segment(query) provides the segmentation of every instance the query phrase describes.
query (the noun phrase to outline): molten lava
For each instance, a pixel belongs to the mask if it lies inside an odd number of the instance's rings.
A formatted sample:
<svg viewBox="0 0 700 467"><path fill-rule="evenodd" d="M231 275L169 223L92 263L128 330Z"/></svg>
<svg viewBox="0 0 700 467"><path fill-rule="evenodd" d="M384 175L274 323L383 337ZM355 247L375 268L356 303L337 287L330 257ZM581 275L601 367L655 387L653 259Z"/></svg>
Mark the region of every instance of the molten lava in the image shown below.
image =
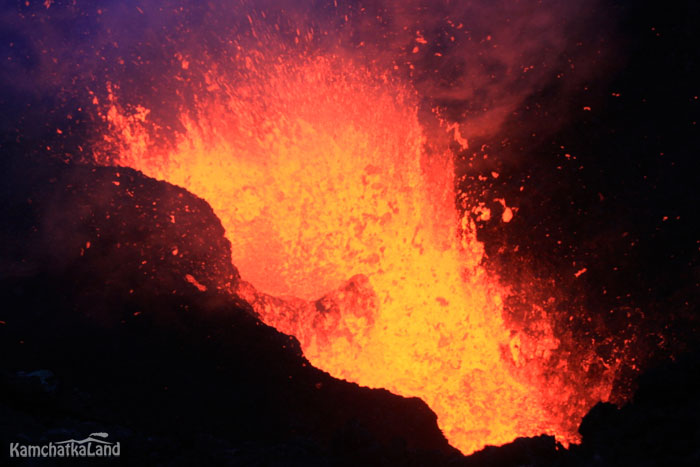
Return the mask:
<svg viewBox="0 0 700 467"><path fill-rule="evenodd" d="M543 309L528 327L539 330L535 338L510 328L502 314L508 287L482 266L483 246L476 238L472 216L457 211L452 152L434 143L418 116L418 100L411 88L385 72L333 55L269 59L253 54L239 58L245 69L203 67L205 90L180 106L176 130L163 127L152 120L148 105L128 106L116 86L110 87L109 100L101 103L102 115L110 127L94 154L97 162L135 167L150 176L179 185L208 201L223 223L232 247L232 259L245 281L237 292L249 300L265 322L299 338L308 361L336 377L424 400L438 416L438 422L451 444L467 454L489 444L503 444L518 437L550 433L563 442L575 441L578 421L596 400L608 398L613 370L601 375L594 387L577 386L562 375L574 371L552 356L560 344ZM187 73L196 73L196 60L182 58Z"/></svg>

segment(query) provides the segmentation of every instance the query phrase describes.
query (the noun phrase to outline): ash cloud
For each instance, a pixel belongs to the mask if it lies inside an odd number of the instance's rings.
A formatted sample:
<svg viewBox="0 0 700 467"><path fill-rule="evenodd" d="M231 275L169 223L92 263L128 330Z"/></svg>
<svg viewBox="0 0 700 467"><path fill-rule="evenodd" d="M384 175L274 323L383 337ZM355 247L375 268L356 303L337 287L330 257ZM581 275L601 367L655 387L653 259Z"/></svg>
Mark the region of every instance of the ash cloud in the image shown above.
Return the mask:
<svg viewBox="0 0 700 467"><path fill-rule="evenodd" d="M496 133L506 118L529 97L549 87L556 87L559 99L565 99L568 91L588 79L596 78L608 71L614 51L609 44L615 30L609 15L604 13L605 7L596 0L573 2L551 1L478 1L458 2L450 1L430 2L415 0L407 2L385 2L383 7L377 7L376 22L369 19L370 15L350 29L356 43L368 44L367 57L379 57L400 67L408 76L421 96L432 105L446 108L450 119L466 124L465 133L478 136ZM378 41L370 40L380 32Z"/></svg>
<svg viewBox="0 0 700 467"><path fill-rule="evenodd" d="M520 104L534 94L553 86L559 100L566 100L566 91L607 71L614 53L609 40L614 34L610 8L596 0L569 2L551 0L436 2L421 0L367 2L331 0L304 3L282 0L223 2L168 1L164 2L115 1L73 2L17 2L0 10L0 23L4 32L2 84L6 91L2 93L3 104L8 110L1 124L5 134L9 130L24 135L36 133L36 128L17 128L21 119L34 122L59 107L63 118L75 108L86 108L95 93L104 92L107 81L121 86L122 94L135 101L149 99L164 117L169 114L182 54L209 60L235 61L236 51L258 49L270 55L289 53L308 55L328 53L344 54L358 63L390 72L412 83L427 108L440 107L447 118L465 125L462 132L470 137L494 134Z"/></svg>

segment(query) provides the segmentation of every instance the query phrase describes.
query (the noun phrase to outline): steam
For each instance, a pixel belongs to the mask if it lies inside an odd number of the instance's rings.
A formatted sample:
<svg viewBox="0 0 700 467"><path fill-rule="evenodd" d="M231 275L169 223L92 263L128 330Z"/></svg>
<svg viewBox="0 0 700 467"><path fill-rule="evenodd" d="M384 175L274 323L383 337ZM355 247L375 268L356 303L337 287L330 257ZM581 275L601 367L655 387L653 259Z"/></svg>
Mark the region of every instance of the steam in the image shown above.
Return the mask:
<svg viewBox="0 0 700 467"><path fill-rule="evenodd" d="M613 33L598 0L567 2L551 0L491 1L413 0L369 2L330 0L302 3L289 0L149 2L107 0L98 2L27 2L0 10L0 24L7 37L0 82L7 91L2 97L4 103L15 101L18 112L24 110L17 94L35 107L45 100L59 98L59 105L85 108L96 94L105 93L105 82L118 83L126 96L153 96L153 118L166 122L173 109L168 104L183 96L173 96L174 80L181 71L183 53L191 57L223 58L233 63L243 54L258 50L269 56L286 53L312 55L332 52L394 74L411 83L427 108L438 108L449 121L461 124L460 132L467 137L496 134L502 124L529 96L555 86L559 100L566 101L566 91L605 71L610 58L601 56L599 44ZM2 127L13 126L17 119L8 117Z"/></svg>

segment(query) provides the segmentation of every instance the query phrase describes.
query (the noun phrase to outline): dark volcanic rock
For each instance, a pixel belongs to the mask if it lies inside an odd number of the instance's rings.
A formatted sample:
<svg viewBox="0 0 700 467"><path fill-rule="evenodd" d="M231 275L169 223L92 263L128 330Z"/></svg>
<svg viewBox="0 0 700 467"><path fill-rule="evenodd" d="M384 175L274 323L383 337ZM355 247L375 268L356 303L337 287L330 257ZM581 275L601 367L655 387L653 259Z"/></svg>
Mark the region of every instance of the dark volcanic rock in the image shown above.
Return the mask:
<svg viewBox="0 0 700 467"><path fill-rule="evenodd" d="M6 276L30 276L38 273L69 274L82 286L84 293L93 290L101 294L101 286L119 293L139 294L142 289L147 295L184 293L196 287L228 291L238 280L239 276L230 259L230 247L220 223L207 203L178 187L151 179L129 168L118 168L75 166L69 168L59 163L36 162L30 167L19 168L12 181L2 185L8 190L3 199L3 223L0 231L1 275Z"/></svg>
<svg viewBox="0 0 700 467"><path fill-rule="evenodd" d="M303 358L297 341L261 323L248 305L231 293L240 284L221 225L205 201L167 183L158 182L130 169L77 167L26 158L3 172L0 223L0 356L0 440L28 443L80 439L93 432L106 432L123 444L122 455L131 463L161 465L431 465L500 466L523 465L697 465L700 461L699 357L691 354L645 375L633 402L620 409L608 404L597 405L580 424L584 443L565 450L549 436L517 440L502 447L489 447L468 457L459 456L447 443L437 427L435 416L423 402L339 381L314 368Z"/></svg>
<svg viewBox="0 0 700 467"><path fill-rule="evenodd" d="M573 447L569 456L570 462L577 465L626 465L645 466L668 465L700 465L700 367L700 353L683 354L676 362L669 362L646 373L642 376L633 401L619 409L610 404L599 403L584 417L579 430L583 437L582 445Z"/></svg>
<svg viewBox="0 0 700 467"><path fill-rule="evenodd" d="M133 462L155 464L330 465L364 463L391 465L443 461L455 454L437 427L435 416L421 400L401 398L383 390L372 390L334 379L307 364L296 340L260 323L246 304L230 294L238 279L220 223L206 203L179 188L146 177L130 169L73 167L43 162L4 171L3 187L13 186L3 194L1 215L0 336L0 437L5 447L10 440L34 443L84 437L99 430L122 443L122 455Z"/></svg>
<svg viewBox="0 0 700 467"><path fill-rule="evenodd" d="M552 436L542 435L534 438L519 438L512 442L499 447L489 446L475 453L456 464L465 467L493 467L545 465L559 465L565 461L565 453L561 444L557 443Z"/></svg>

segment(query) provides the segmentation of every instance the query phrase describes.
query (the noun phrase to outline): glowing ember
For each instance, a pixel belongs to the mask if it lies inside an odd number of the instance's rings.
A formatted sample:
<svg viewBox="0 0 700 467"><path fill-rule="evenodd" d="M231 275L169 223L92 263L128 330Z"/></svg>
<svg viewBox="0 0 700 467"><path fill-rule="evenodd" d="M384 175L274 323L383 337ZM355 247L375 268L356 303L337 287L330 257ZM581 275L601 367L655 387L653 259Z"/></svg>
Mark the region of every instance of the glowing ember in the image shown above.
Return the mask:
<svg viewBox="0 0 700 467"><path fill-rule="evenodd" d="M517 437L551 433L564 442L576 440L575 426L593 402L608 397L612 370L601 376L594 388L577 386L562 375L568 371L565 360L550 362L558 344L544 310L536 309L527 328L538 330L535 338L509 328L503 320L503 303L508 290L482 267L483 246L477 241L471 215L460 216L455 206L454 173L450 151L433 149L418 118L417 99L409 89L388 75L336 56L267 60L257 54L237 58L246 70L207 67L202 73L208 88L180 108L178 132L156 126L145 107L126 107L114 87L102 109L111 130L95 155L97 161L134 167L153 177L180 185L208 201L221 219L232 245L232 259L245 281L237 292L249 300L265 322L298 337L309 361L333 375L371 387L382 387L401 395L421 397L437 414L440 426L451 443L467 454L488 444L503 444ZM197 60L182 57L182 68L196 74ZM468 144L456 126L444 126L463 145ZM498 199L505 209L502 221L509 222L514 212ZM175 134L169 143L161 136L165 133Z"/></svg>

